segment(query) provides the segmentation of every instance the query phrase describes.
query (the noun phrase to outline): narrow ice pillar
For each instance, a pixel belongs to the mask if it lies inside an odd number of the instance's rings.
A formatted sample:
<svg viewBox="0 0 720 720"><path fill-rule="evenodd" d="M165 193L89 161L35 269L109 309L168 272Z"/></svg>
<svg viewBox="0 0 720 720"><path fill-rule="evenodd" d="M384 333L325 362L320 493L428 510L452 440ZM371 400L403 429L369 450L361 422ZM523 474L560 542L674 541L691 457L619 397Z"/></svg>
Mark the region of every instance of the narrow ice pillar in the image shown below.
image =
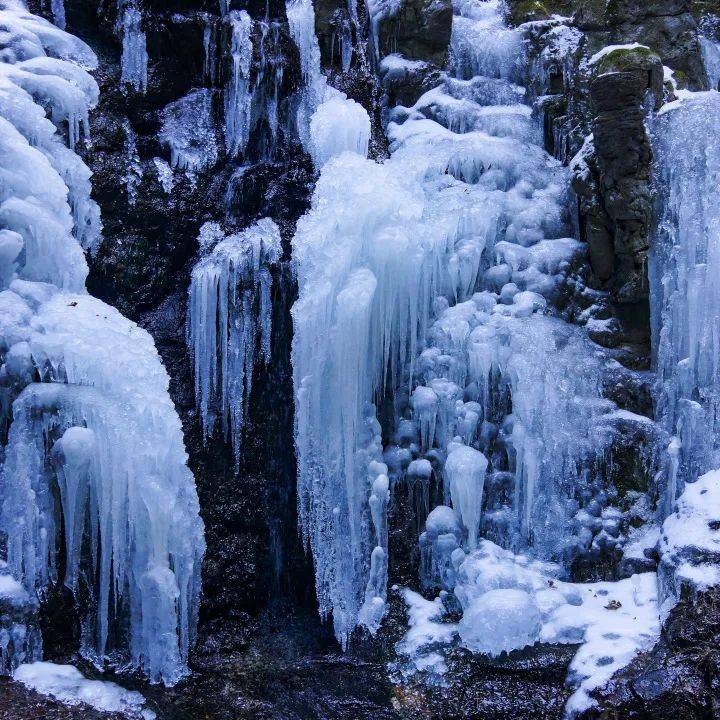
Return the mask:
<svg viewBox="0 0 720 720"><path fill-rule="evenodd" d="M449 479L450 492L453 508L457 511L468 534L468 546L471 551L477 546L477 540L481 516L482 500L485 476L488 464L487 458L479 451L467 446L462 445L451 451L445 463L445 471Z"/></svg>

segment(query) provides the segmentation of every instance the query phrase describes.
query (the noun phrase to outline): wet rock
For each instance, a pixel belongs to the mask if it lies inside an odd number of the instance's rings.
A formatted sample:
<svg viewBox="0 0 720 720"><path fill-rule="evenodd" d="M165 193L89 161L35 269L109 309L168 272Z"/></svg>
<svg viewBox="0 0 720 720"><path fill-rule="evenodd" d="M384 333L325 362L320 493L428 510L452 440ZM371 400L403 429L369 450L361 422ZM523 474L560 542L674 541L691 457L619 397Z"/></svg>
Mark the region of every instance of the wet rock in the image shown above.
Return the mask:
<svg viewBox="0 0 720 720"><path fill-rule="evenodd" d="M650 183L652 152L645 128L646 97L651 98L652 105L658 108L663 96L663 73L661 59L647 48L613 50L596 63L590 85L590 95L595 116L592 122L594 152L587 154L587 172L576 173L573 184L581 200L581 211L593 269L600 283L609 283L616 301L621 303L636 302L648 295L646 271L652 204L652 193Z"/></svg>
<svg viewBox="0 0 720 720"><path fill-rule="evenodd" d="M453 10L451 0L403 0L395 13L380 20L377 33L378 49L380 57L395 53L402 55L405 59L425 61L441 68L446 63L452 25Z"/></svg>

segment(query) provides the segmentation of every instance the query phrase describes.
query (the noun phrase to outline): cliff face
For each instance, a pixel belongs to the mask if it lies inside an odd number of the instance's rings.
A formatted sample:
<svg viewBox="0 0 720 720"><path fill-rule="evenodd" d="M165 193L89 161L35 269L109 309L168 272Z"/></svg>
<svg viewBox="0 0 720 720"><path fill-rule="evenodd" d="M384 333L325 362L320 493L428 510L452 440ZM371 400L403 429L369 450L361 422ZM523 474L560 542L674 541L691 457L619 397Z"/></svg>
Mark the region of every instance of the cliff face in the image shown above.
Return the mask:
<svg viewBox="0 0 720 720"><path fill-rule="evenodd" d="M230 42L216 2L143 0L141 8L149 58L146 91L123 89L115 5L66 1L67 28L93 46L99 57L100 104L92 119L93 142L84 152L104 221L104 241L91 267L89 289L150 331L171 377L171 396L181 415L190 464L196 479L208 545L203 571L203 600L194 678L172 690L144 689L162 717L273 718L451 718L560 717L568 692L563 684L573 649L544 647L498 662L481 661L459 651L448 688L430 688L388 682L386 670L405 619L399 596L391 594L391 615L376 640L358 636L349 655L341 656L326 626L316 619L313 567L297 536L290 312L297 291L289 263L291 239L298 219L307 209L316 174L291 126L294 109L289 100L302 84L300 62L282 2L230 3L230 9L246 10L253 21L254 45L250 77L281 97L274 131L265 117L253 126L243 158L229 157L220 150L193 171L171 173L171 150L158 139L166 107L199 89L206 90L213 124L203 142L221 147L222 105L220 93L231 73L220 49ZM592 0L507 1L512 23L537 22L527 35L530 49L540 57L560 13L583 38L572 56L548 63L543 107L546 148L566 164L578 157L573 185L578 201L580 239L588 244L589 264L583 271L611 323L592 335L598 343L618 350L618 359L633 370L650 366L647 261L653 205L651 149L645 125L646 116L667 97L662 65L671 67L679 84L698 90L706 85L698 38L698 3L682 0L596 2ZM208 442L202 437L186 340L187 292L202 224L216 220L229 233L263 217L273 218L283 234L283 260L273 272L272 360L255 377L238 468L219 428ZM315 28L328 81L367 108L372 121L371 157L388 155L384 128L389 107L412 104L436 82L448 59L453 6L446 0L406 0L397 12L371 24L362 2L353 14L341 0L316 2ZM712 602L681 605L656 651L640 657L599 696L602 710L620 717L674 717L670 710L680 701L689 718L710 717L717 689L716 639L707 624ZM413 582L418 560L405 507L398 506L392 518L391 581ZM625 405L647 415L651 410L647 386L629 384L615 391L626 394ZM626 49L586 63L602 47L638 42L650 49ZM377 59L397 52L412 63L394 71ZM56 658L67 657L67 648L56 648ZM702 700L693 701L685 679ZM720 11L706 3L701 12Z"/></svg>

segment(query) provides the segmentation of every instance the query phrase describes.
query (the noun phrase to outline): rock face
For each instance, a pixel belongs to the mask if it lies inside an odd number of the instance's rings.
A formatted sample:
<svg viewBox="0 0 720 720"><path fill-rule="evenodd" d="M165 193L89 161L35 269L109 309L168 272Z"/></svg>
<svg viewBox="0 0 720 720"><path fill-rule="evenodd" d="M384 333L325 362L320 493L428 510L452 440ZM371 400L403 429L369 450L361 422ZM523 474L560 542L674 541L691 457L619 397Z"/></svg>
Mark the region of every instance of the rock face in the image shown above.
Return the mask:
<svg viewBox="0 0 720 720"><path fill-rule="evenodd" d="M584 239L588 242L591 266L597 279L605 286L609 285L615 299L618 303L632 303L648 299L647 262L652 205L650 174L652 152L645 128L646 100L648 96L655 110L661 105L663 93L663 72L661 59L647 48L617 49L595 63L590 84L591 109L594 115L591 124L594 152L588 162L588 172L576 174L573 186L579 197Z"/></svg>
<svg viewBox="0 0 720 720"><path fill-rule="evenodd" d="M380 57L396 53L408 60L420 60L433 64L438 67L443 67L447 59L453 15L452 3L447 0L404 0L397 11L380 20L378 30L378 50Z"/></svg>

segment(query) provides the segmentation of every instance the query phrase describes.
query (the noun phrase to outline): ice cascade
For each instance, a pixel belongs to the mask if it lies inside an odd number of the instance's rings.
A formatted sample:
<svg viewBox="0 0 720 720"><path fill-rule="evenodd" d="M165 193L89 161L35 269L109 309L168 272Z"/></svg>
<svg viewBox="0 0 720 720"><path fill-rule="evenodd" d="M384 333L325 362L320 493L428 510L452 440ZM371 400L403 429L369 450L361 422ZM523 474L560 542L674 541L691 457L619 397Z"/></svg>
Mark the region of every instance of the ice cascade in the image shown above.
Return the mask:
<svg viewBox="0 0 720 720"><path fill-rule="evenodd" d="M94 54L84 43L28 12L15 0L0 4L5 33L0 78L0 306L0 501L0 531L7 539L7 569L30 596L61 581L74 593L82 619L82 654L100 665L107 660L144 671L152 681L172 683L183 677L196 623L204 539L194 480L187 466L180 421L168 394L168 378L150 335L106 304L87 295L83 286L88 270L81 244L94 249L100 237L99 212L90 198L89 170L71 148L78 139L77 122L87 126L87 111L97 100L97 85L84 69L95 67ZM69 149L45 114L44 105L61 131L67 120Z"/></svg>
<svg viewBox="0 0 720 720"><path fill-rule="evenodd" d="M685 97L664 107L652 124L652 138L655 157L655 184L658 189L657 218L650 254L650 274L653 351L657 375L657 417L672 438L668 451L665 515L670 512L685 483L694 481L706 471L720 467L719 441L720 435L720 335L718 325L720 310L720 209L714 199L720 168L720 147L716 139L720 128L720 93L713 90L705 93L687 93Z"/></svg>
<svg viewBox="0 0 720 720"><path fill-rule="evenodd" d="M516 549L530 546L542 556L568 560L586 539L574 516L594 494L590 470L602 460L614 432L604 419L615 407L600 397L605 364L581 329L553 316L553 304L584 246L568 236L566 170L537 145L542 140L525 99L520 33L503 25L501 2L466 2L456 11L452 40L452 71L411 108L397 107L389 111L390 160L371 162L355 147L318 158L322 168L309 213L300 220L292 246L300 293L294 308L293 356L300 520L315 559L317 592L323 616L332 613L337 636L344 641L357 622L367 585L374 583L387 549L375 545L372 497L377 476L388 474L391 494L396 483L414 482L425 499L433 476L442 478L446 504L451 502L462 524L462 532L427 532L423 544L425 574L449 582L448 549L467 541L473 547L480 531ZM312 79L317 42L302 20L301 3L293 3L291 25ZM394 440L383 451L375 407L393 390L397 420ZM496 490L488 500L484 487L490 477Z"/></svg>

